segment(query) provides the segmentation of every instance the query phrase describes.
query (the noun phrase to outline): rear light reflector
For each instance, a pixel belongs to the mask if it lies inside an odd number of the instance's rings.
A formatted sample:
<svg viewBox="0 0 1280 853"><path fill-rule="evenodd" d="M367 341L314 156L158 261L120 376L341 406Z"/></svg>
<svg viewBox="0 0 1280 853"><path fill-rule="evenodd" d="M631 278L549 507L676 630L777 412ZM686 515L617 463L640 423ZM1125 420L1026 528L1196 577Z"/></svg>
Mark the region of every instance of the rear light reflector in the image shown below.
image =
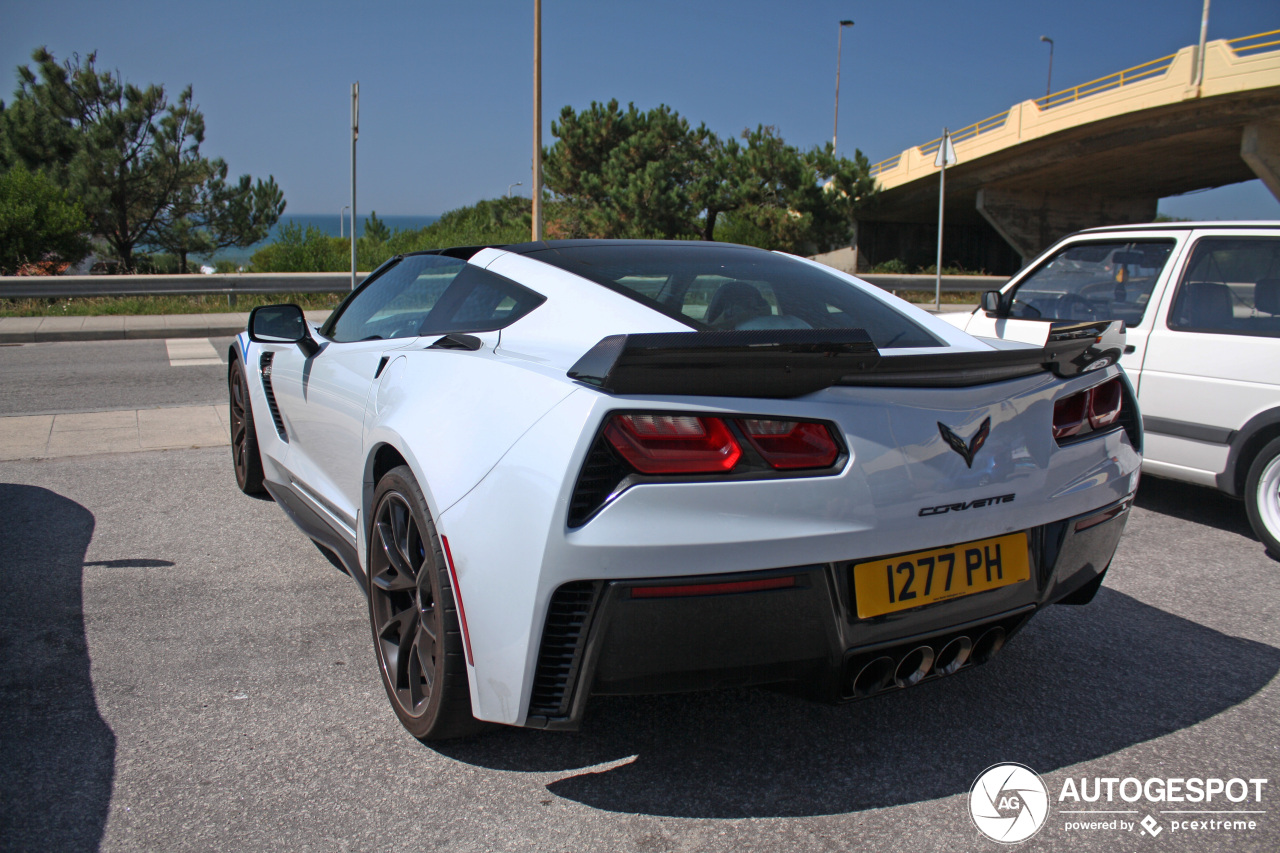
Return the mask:
<svg viewBox="0 0 1280 853"><path fill-rule="evenodd" d="M613 415L606 427L605 436L616 451L639 472L646 474L722 473L732 470L741 456L741 448L724 422L720 418L651 413Z"/></svg>
<svg viewBox="0 0 1280 853"><path fill-rule="evenodd" d="M1055 401L1053 420L1053 437L1057 440L1087 434L1092 431L1105 428L1115 423L1121 415L1123 394L1120 377L1115 377L1101 384Z"/></svg>
<svg viewBox="0 0 1280 853"><path fill-rule="evenodd" d="M1126 502L1097 514L1078 521L1074 526L1075 532L1080 532L1109 521L1113 519L1127 511L1130 503Z"/></svg>
<svg viewBox="0 0 1280 853"><path fill-rule="evenodd" d="M796 586L796 576L785 576L762 579L731 582L689 584L635 587L631 588L631 598L670 598L738 593L791 588Z"/></svg>
<svg viewBox="0 0 1280 853"><path fill-rule="evenodd" d="M745 419L737 422L753 447L773 468L786 470L830 467L839 455L840 449L825 426L819 423L763 419Z"/></svg>

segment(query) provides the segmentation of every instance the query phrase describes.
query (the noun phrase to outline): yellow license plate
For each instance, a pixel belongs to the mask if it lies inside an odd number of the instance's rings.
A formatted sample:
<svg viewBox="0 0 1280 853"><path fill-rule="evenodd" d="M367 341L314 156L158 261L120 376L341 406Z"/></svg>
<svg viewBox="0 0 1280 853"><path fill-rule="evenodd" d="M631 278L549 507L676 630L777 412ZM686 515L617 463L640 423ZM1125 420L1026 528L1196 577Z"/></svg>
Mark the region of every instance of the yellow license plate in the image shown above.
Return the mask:
<svg viewBox="0 0 1280 853"><path fill-rule="evenodd" d="M868 618L1023 582L1031 577L1025 533L1016 533L952 546L863 562L853 565L853 572L858 618Z"/></svg>

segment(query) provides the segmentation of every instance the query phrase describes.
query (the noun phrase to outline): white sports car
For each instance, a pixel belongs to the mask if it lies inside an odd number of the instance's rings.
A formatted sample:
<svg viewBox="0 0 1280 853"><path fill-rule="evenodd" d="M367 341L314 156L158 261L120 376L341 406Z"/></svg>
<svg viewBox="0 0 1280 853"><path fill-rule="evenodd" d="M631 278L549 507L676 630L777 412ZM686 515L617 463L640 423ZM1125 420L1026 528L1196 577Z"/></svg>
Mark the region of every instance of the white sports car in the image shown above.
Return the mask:
<svg viewBox="0 0 1280 853"><path fill-rule="evenodd" d="M1134 397L1100 322L1056 325L1041 345L977 339L853 277L804 259L728 244L644 241L566 241L414 253L396 257L375 271L316 329L291 305L259 307L230 353L231 426L236 479L245 492L268 491L296 524L364 588L383 683L398 718L418 738L437 739L469 733L482 721L562 730L579 726L590 695L651 693L750 684L784 684L825 700L850 701L949 675L987 660L1043 606L1089 601L1099 587L1120 537L1138 480L1142 434Z"/></svg>

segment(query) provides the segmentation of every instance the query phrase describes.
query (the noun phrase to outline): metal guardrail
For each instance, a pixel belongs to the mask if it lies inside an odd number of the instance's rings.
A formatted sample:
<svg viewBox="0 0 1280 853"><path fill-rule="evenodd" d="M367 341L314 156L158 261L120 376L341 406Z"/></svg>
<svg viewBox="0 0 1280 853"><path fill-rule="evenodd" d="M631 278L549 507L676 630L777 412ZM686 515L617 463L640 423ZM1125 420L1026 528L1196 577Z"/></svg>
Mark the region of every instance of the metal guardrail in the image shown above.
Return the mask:
<svg viewBox="0 0 1280 853"><path fill-rule="evenodd" d="M857 277L889 292L921 291L934 292L936 279L934 275L909 275L866 273L857 273ZM941 291L945 293L978 292L1000 289L1010 278L1005 276L956 275L942 275L941 280Z"/></svg>
<svg viewBox="0 0 1280 853"><path fill-rule="evenodd" d="M1156 77L1168 70L1177 54L1175 53L1036 99L1035 103L1042 111L1065 105L1090 96ZM1229 48L1237 55L1250 55L1280 46L1280 29L1225 41ZM1010 110L1001 113L960 129L951 135L952 142L957 143L1003 126ZM897 167L902 154L898 154L872 165L869 173L874 177ZM936 153L941 143L941 137L918 146L924 156Z"/></svg>
<svg viewBox="0 0 1280 853"><path fill-rule="evenodd" d="M0 298L18 299L27 298L183 295L216 295L310 293L345 293L351 290L351 277L349 272L335 273L252 273L168 275L86 276L0 276Z"/></svg>
<svg viewBox="0 0 1280 853"><path fill-rule="evenodd" d="M1236 55L1249 55L1270 48L1280 46L1280 29L1226 41L1228 45ZM1270 39L1266 41L1257 41L1261 39Z"/></svg>
<svg viewBox="0 0 1280 853"><path fill-rule="evenodd" d="M0 299L170 295L218 295L308 293L347 293L350 288L350 273L260 273L254 274L95 276L0 276ZM933 291L935 279L934 275L909 275L862 273L860 278L889 291ZM943 275L941 289L945 292L983 291L1001 287L1008 277Z"/></svg>
<svg viewBox="0 0 1280 853"><path fill-rule="evenodd" d="M1168 70L1177 54L1170 55L1117 72L1035 100L1038 107L1043 110L1061 106L1089 96L1162 75Z"/></svg>

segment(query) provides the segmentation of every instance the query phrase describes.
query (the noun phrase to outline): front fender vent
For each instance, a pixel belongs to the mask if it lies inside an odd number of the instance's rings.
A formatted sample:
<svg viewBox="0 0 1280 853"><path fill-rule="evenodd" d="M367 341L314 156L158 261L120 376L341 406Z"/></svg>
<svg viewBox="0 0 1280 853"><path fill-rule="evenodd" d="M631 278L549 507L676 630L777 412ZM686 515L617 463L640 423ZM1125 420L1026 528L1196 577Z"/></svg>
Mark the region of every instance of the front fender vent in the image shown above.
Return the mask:
<svg viewBox="0 0 1280 853"><path fill-rule="evenodd" d="M593 581L577 581L562 585L553 594L548 610L538 657L528 715L532 717L561 718L569 716L574 694L574 688L580 671L590 618L595 606L599 584Z"/></svg>
<svg viewBox="0 0 1280 853"><path fill-rule="evenodd" d="M272 384L272 367L274 352L264 352L260 358L260 374L265 395L275 428L281 440L288 443L288 436L274 394Z"/></svg>

